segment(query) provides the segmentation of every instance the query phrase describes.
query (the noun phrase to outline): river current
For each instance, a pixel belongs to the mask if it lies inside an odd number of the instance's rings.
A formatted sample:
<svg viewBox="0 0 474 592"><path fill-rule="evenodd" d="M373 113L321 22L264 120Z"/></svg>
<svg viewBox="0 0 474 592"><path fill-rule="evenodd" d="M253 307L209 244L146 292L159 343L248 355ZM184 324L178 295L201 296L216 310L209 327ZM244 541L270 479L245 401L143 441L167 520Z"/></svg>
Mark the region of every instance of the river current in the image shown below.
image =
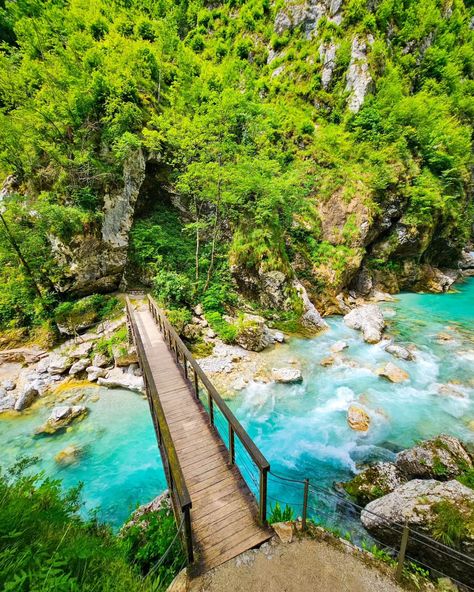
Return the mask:
<svg viewBox="0 0 474 592"><path fill-rule="evenodd" d="M474 278L447 294L401 294L392 302L381 304L388 323L387 332L399 344L414 347L415 361L398 360L385 351L382 344L370 345L364 343L360 333L346 327L341 317L329 317L329 331L311 339L292 338L288 346L281 347L282 365L291 357L301 363L304 381L296 385L252 383L228 403L271 463L274 472L297 479L308 477L320 487L331 488L334 483L349 479L363 463L378 460L392 460L398 450L441 433L448 433L474 444ZM96 401L88 403L90 413L86 419L54 437L34 438L34 429L46 419L50 410L41 406L14 418L0 416L0 465L5 468L21 456L38 456L35 469L62 480L66 487L83 482L84 513L96 508L100 518L118 527L136 505L150 500L165 489L165 479L146 400L136 394L121 390L90 389L85 394ZM270 506L276 500L291 503L298 515L301 491L270 478ZM347 409L352 403L362 406L370 416L371 424L367 433L355 432L347 424ZM375 371L389 361L408 372L410 380L395 385L378 376ZM76 463L62 466L55 461L56 454L72 443L83 450ZM322 367L319 362L330 354L331 345L342 340L348 344L337 363L329 367ZM243 473L253 489L255 476L243 455L239 455ZM438 394L441 384L455 390L456 396Z"/></svg>

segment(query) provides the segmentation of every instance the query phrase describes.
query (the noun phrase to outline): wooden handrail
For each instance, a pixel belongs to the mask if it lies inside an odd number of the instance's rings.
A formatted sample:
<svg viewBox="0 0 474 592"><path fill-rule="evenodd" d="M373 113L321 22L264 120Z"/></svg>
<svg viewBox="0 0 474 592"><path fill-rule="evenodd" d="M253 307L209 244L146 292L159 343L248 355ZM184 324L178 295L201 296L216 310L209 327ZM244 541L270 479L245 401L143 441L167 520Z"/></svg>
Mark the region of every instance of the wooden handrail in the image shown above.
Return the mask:
<svg viewBox="0 0 474 592"><path fill-rule="evenodd" d="M269 470L270 464L255 444L218 392L207 376L196 361L191 353L181 339L163 312L152 297L148 295L148 299L151 307L160 318L166 329L172 336L174 342L182 354L190 364L197 374L202 383L224 416L232 427L234 432L238 437L257 466L261 470Z"/></svg>
<svg viewBox="0 0 474 592"><path fill-rule="evenodd" d="M189 511L192 506L191 500L180 464L159 396L152 372L148 362L144 346L132 312L132 306L128 297L126 298L127 314L141 367L143 372L147 393L152 411L152 417L157 420L159 426L155 426L158 432L160 449L164 450L166 459L171 475L172 484L178 499L180 511L189 517Z"/></svg>
<svg viewBox="0 0 474 592"><path fill-rule="evenodd" d="M214 426L214 415L213 404L215 403L229 424L229 459L232 465L235 461L235 455L234 436L236 435L257 467L260 473L259 496L259 514L262 522L266 523L267 489L267 476L270 469L270 464L253 441L222 398L214 386L196 361L171 324L165 314L159 307L154 299L148 294L149 307L153 317L158 324L169 347L175 354L178 364L181 356L184 362L184 375L189 381L187 365L189 363L194 373L194 387L197 397L199 397L199 379L206 390L209 398L209 413L210 423Z"/></svg>

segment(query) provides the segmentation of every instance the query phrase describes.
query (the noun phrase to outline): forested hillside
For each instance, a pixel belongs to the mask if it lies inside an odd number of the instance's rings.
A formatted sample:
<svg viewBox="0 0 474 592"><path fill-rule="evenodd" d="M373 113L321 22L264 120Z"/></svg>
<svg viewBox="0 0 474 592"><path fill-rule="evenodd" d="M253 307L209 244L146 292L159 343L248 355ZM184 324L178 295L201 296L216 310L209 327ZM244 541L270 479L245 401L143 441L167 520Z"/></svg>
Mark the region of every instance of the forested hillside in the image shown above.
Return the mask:
<svg viewBox="0 0 474 592"><path fill-rule="evenodd" d="M472 224L471 147L474 83L473 7L468 0L233 0L209 2L202 0L9 0L0 3L0 169L4 223L0 224L0 326L40 325L61 302L89 294L145 285L153 288L164 305L183 310L201 301L215 328L230 333L222 317L229 307L253 306L255 310L297 318L303 312L302 285L321 312L340 312L340 293L351 288L366 296L374 290L426 289L441 290L450 285L463 247L468 243Z"/></svg>

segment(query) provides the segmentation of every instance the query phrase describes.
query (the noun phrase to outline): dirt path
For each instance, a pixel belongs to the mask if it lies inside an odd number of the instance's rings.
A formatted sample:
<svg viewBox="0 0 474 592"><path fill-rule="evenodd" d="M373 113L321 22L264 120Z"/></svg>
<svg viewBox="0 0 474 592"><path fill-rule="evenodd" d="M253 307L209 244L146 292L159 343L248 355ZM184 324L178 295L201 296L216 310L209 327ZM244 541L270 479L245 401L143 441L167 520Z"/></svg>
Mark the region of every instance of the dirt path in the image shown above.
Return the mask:
<svg viewBox="0 0 474 592"><path fill-rule="evenodd" d="M259 549L248 552L191 582L188 588L189 592L403 592L405 589L397 585L390 575L370 565L371 563L341 544L339 548L327 542L307 539L294 541L290 544L279 543L274 539Z"/></svg>

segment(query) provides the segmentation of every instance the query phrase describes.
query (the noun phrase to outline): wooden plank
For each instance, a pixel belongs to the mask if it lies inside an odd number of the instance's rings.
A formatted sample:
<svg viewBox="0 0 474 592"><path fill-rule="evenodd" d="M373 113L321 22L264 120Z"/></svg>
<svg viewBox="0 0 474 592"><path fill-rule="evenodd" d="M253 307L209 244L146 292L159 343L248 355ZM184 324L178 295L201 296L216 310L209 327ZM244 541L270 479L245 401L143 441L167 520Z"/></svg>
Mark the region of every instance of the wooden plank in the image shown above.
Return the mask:
<svg viewBox="0 0 474 592"><path fill-rule="evenodd" d="M222 550L217 555L211 555L205 550L203 554L202 563L202 570L205 571L216 567L236 557L242 553L269 540L270 536L269 534L263 534L261 532L242 541L229 550Z"/></svg>

